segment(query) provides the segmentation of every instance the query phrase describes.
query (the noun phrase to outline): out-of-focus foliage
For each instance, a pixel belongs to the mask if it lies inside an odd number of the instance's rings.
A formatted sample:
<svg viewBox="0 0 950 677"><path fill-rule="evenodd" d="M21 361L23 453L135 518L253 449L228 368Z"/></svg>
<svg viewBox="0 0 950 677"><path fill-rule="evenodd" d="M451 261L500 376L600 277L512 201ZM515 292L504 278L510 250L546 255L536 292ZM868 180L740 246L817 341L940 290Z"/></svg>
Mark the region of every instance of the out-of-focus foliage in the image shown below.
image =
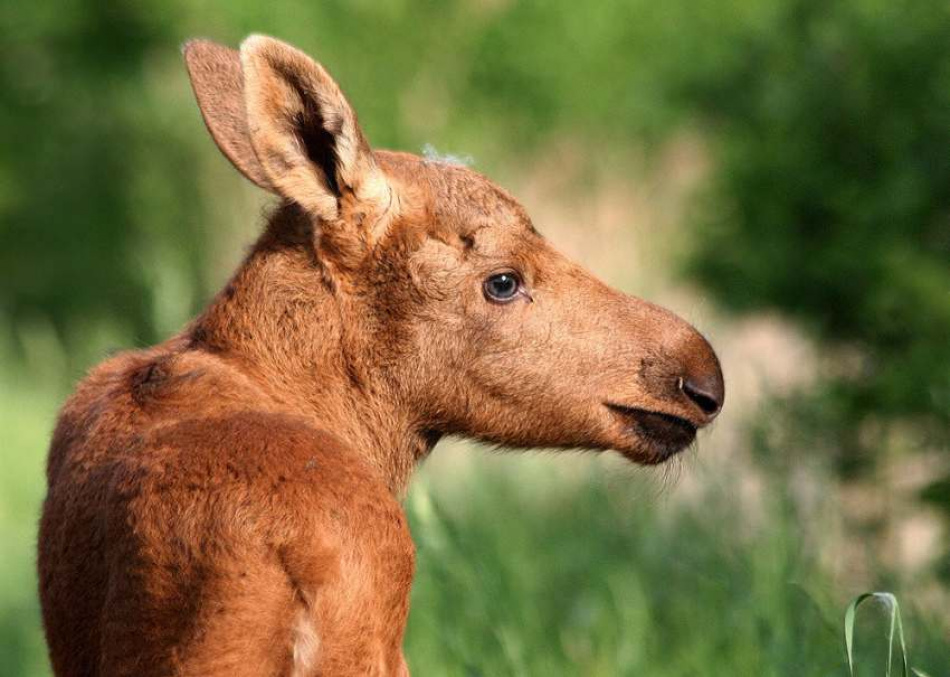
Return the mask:
<svg viewBox="0 0 950 677"><path fill-rule="evenodd" d="M48 323L77 359L73 371L95 355L86 350L94 325L106 323L128 343L150 343L167 334L198 308L219 279L207 271L207 240L228 227L220 209L240 183L221 181L213 191L199 184L200 171L210 163L223 164L201 126L178 53L181 42L202 35L235 46L250 32L268 32L296 44L327 64L344 85L374 145L420 150L425 143L476 154L480 168L491 170L556 138L613 144L621 137L637 148L675 127L690 111L665 92L688 74L701 81L735 59L734 38L774 13L773 2L605 2L579 10L573 2L321 2L307 3L78 0L56 9L48 3L13 4L0 11L0 25L5 36L0 79L0 127L5 139L0 156L0 331Z"/></svg>
<svg viewBox="0 0 950 677"><path fill-rule="evenodd" d="M841 638L845 600L828 598L829 582L814 558L814 542L809 543L798 526L803 518L786 498L782 480L770 486L756 519L736 510L732 487L708 478L703 495L691 506L650 505L629 482L622 487L594 473L574 489L565 489L530 460L506 459L505 475L487 474L478 491L448 501L427 491L424 478L408 504L412 529L420 545L407 646L412 669L422 674L455 675L725 676L824 677L848 674ZM925 614L913 611L907 633L915 666L936 676L950 664L939 626ZM882 675L887 653L886 622L870 613L858 622L855 675Z"/></svg>
<svg viewBox="0 0 950 677"><path fill-rule="evenodd" d="M845 470L860 467L885 448L886 430L895 423L910 425L916 432L897 445L950 445L950 50L950 7L941 2L788 0L771 23L743 35L737 47L744 55L719 72L695 81L686 91L711 123L718 164L711 199L693 230L696 240L691 268L697 279L729 306L743 311L773 307L796 317L821 338L839 346L839 359L826 363L824 388L795 403L794 426L817 426L816 449L837 454Z"/></svg>
<svg viewBox="0 0 950 677"><path fill-rule="evenodd" d="M32 3L9 5L3 11L4 38L0 83L3 99L0 121L4 142L0 147L0 313L6 328L42 318L64 336L81 326L114 321L140 340L156 339L148 281L143 270L143 253L188 239L189 247L177 247L170 265L181 269L192 287L201 279L202 242L194 236L203 215L192 175L182 169L194 165L195 150L183 142L181 134L162 124L168 118L149 97L146 74L155 51L174 43L170 23L142 3L82 2L60 5Z"/></svg>

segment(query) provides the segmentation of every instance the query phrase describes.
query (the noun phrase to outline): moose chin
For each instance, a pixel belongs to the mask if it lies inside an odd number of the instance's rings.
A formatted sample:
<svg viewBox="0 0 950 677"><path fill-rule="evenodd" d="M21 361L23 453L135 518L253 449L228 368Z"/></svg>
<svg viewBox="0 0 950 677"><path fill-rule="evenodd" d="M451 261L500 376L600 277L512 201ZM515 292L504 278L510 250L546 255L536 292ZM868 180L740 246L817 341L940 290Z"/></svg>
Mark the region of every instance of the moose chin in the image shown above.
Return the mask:
<svg viewBox="0 0 950 677"><path fill-rule="evenodd" d="M350 104L326 70L300 51L270 37L251 36L236 51L202 39L187 43L183 55L201 114L216 145L242 175L278 199L261 237L225 287L189 325L160 345L117 355L93 369L62 408L49 451L47 495L40 525L38 561L43 618L53 669L57 675L407 675L402 645L414 568L414 548L399 501L415 468L444 435L461 435L509 447L573 447L618 451L635 463L658 464L685 447L721 411L724 379L714 350L694 328L671 312L611 288L557 251L510 194L473 170L407 153L371 149Z"/></svg>

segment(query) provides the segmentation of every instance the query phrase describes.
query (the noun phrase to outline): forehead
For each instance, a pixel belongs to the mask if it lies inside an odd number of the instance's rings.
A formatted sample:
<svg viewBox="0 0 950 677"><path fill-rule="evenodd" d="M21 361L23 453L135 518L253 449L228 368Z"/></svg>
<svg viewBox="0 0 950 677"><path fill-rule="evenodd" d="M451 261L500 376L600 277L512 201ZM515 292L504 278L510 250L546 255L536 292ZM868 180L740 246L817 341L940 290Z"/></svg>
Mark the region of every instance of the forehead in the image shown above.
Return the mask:
<svg viewBox="0 0 950 677"><path fill-rule="evenodd" d="M460 234L473 234L479 230L493 227L505 230L533 230L529 217L519 203L508 193L480 174L464 167L431 163L430 170L434 173L432 213L440 221L449 222L454 220Z"/></svg>
<svg viewBox="0 0 950 677"><path fill-rule="evenodd" d="M482 175L466 167L399 153L402 157L387 159L384 166L388 172L398 175L400 181L412 192L422 208L426 228L432 236L454 236L461 239L477 241L480 245L499 244L510 238L538 237L538 234L524 208L506 191Z"/></svg>

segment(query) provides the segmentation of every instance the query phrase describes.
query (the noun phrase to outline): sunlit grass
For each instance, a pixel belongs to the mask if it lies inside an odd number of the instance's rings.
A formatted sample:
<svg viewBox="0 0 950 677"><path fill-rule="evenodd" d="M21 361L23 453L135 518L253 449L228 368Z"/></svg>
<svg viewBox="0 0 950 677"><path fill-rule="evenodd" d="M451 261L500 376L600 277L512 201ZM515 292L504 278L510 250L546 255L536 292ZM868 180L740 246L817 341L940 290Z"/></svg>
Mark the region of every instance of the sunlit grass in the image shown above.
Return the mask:
<svg viewBox="0 0 950 677"><path fill-rule="evenodd" d="M839 620L845 599L817 565L791 507L778 499L766 505L755 530L727 486L713 481L700 502L687 505L648 499L650 491L629 482L629 496L618 495L622 488L595 464L589 476L566 482L549 470L556 460L514 460L510 472L499 472L500 464L476 472L470 483L456 484L451 496L423 479L412 492L407 506L420 555L407 646L411 668L418 674L471 675L728 675L821 676L849 674L847 656L841 637ZM933 625L915 658L917 666L936 676L938 667L949 665L950 646ZM862 649L870 664L877 665L875 651Z"/></svg>

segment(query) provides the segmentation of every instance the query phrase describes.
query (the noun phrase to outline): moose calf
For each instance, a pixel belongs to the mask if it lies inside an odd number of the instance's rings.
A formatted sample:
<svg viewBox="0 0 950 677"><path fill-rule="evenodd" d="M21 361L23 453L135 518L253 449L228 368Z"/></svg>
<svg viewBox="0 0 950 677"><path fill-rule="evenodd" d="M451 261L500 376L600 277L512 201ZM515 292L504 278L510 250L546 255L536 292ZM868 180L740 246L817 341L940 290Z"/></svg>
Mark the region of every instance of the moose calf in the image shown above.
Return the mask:
<svg viewBox="0 0 950 677"><path fill-rule="evenodd" d="M613 290L556 251L511 195L470 169L369 147L350 105L326 70L300 51L271 37L251 36L235 51L201 39L185 45L184 56L201 113L216 144L243 175L281 199L264 232L231 280L196 320L164 344L115 356L91 371L62 410L48 454L48 489L39 534L39 580L45 630L56 675L407 675L401 646L414 567L414 548L399 501L415 467L444 435L462 435L504 446L614 449L636 463L658 464L688 445L721 408L725 389L717 356L696 329L666 310Z"/></svg>

